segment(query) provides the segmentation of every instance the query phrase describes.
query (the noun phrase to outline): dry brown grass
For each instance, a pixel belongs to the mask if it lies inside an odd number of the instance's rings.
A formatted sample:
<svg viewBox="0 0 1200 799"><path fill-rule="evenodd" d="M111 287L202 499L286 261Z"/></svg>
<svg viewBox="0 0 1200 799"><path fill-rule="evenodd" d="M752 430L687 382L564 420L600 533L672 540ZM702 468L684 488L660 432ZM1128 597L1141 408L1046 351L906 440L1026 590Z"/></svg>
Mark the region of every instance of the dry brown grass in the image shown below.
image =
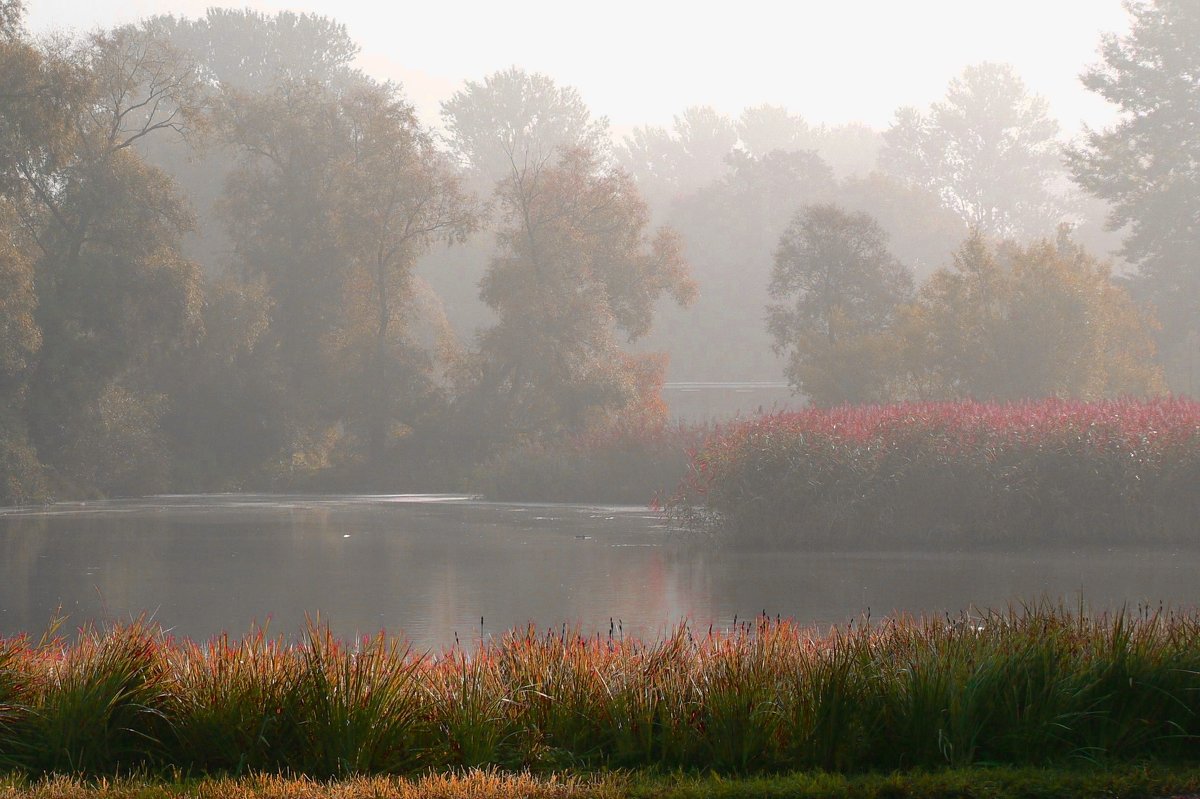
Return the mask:
<svg viewBox="0 0 1200 799"><path fill-rule="evenodd" d="M559 775L540 776L506 773L490 770L473 770L457 774L437 774L411 779L374 777L325 782L302 777L296 778L266 775L237 779L209 779L189 784L165 784L142 780L106 780L88 781L64 777L55 777L29 783L18 781L0 781L0 799L173 799L185 797L197 799L616 799L623 795L617 778L581 778Z"/></svg>

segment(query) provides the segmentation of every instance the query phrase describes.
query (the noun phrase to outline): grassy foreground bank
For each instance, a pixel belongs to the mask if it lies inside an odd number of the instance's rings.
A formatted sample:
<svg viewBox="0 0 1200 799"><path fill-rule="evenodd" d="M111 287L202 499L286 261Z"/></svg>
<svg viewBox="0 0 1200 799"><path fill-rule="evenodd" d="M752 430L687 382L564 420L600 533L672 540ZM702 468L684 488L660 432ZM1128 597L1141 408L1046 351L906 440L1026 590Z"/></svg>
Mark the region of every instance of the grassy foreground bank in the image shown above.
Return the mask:
<svg viewBox="0 0 1200 799"><path fill-rule="evenodd" d="M853 773L978 765L1057 766L1086 762L1131 763L1149 759L1190 768L1200 765L1200 615L1154 611L1087 617L1048 605L962 618L896 619L820 631L762 617L728 632L695 633L684 626L658 641L527 630L468 649L418 654L384 634L346 644L318 625L298 644L257 634L236 642L224 636L204 644L173 641L154 628L135 623L101 631L85 630L74 640L0 639L0 770L30 774L292 774L323 778L497 767L511 771L690 769L742 775L807 770Z"/></svg>
<svg viewBox="0 0 1200 799"><path fill-rule="evenodd" d="M377 777L328 782L271 776L174 782L139 779L84 781L60 776L31 782L18 777L0 781L0 799L288 799L904 799L1064 799L1082 797L1113 799L1159 799L1200 794L1200 769L1170 769L1151 765L1109 769L1071 770L981 768L880 775L793 774L743 779L685 775L610 774L595 776L543 776L476 771L408 779Z"/></svg>

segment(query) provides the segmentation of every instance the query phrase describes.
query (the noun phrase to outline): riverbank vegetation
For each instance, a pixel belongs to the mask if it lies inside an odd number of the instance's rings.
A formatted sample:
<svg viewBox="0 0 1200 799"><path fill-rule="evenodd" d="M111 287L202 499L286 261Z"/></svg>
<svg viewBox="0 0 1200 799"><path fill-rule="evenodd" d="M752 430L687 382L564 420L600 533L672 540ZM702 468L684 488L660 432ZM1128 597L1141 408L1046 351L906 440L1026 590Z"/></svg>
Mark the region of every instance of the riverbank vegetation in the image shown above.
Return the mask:
<svg viewBox="0 0 1200 799"><path fill-rule="evenodd" d="M1156 610L1087 617L1047 605L953 618L891 619L816 631L765 617L742 623L730 632L678 629L660 640L639 641L612 634L522 630L474 647L419 654L384 634L344 643L315 623L297 644L255 633L239 641L223 636L203 644L176 641L142 622L81 631L72 640L9 638L0 648L0 763L16 773L88 776L139 773L304 775L319 779L480 767L511 769L697 769L733 775L814 769L847 774L987 764L1017 766L1158 762L1196 767L1200 717L1200 616Z"/></svg>
<svg viewBox="0 0 1200 799"><path fill-rule="evenodd" d="M1162 399L1145 401L987 403L959 402L855 406L770 415L731 425L709 439L693 460L687 480L671 503L679 516L716 525L732 546L883 547L927 544L1008 545L1035 543L1191 542L1196 537L1200 508L1200 401Z"/></svg>

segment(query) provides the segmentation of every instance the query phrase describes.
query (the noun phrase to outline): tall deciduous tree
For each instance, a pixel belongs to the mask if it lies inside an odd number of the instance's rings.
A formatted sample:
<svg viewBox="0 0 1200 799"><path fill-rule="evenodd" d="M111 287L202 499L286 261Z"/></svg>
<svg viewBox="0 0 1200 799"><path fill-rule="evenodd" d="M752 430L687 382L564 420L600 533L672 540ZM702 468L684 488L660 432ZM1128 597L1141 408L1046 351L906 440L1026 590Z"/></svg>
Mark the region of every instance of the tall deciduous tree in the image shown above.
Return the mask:
<svg viewBox="0 0 1200 799"><path fill-rule="evenodd" d="M442 105L442 115L448 130L451 149L489 189L498 181L511 177L514 173L552 163L569 150L579 147L602 154L608 148L608 122L605 118L594 119L577 90L570 87L558 87L549 76L512 67L495 73L479 81L471 81Z"/></svg>
<svg viewBox="0 0 1200 799"><path fill-rule="evenodd" d="M1173 388L1200 394L1200 130L1200 6L1190 0L1139 0L1126 4L1133 23L1127 36L1106 36L1101 49L1102 61L1083 75L1084 84L1120 109L1119 122L1105 131L1088 131L1084 143L1069 155L1075 177L1085 189L1113 204L1108 227L1127 231L1122 254L1139 268L1138 289L1153 299L1163 326L1159 340Z"/></svg>
<svg viewBox="0 0 1200 799"><path fill-rule="evenodd" d="M406 375L416 354L408 338L407 324L413 315L414 267L417 259L437 242L462 243L477 226L478 211L463 192L452 164L436 149L431 136L419 126L411 106L401 100L394 86L354 90L342 103L349 130L349 146L337 182L337 225L353 264L353 280L366 291L347 291L346 300L354 305L351 318L370 321L371 355L363 358L365 370L365 428L370 462L381 464L394 427L411 421L417 410L402 403L406 393L398 388L412 381Z"/></svg>
<svg viewBox="0 0 1200 799"><path fill-rule="evenodd" d="M17 180L15 210L28 240L34 243L38 322L43 342L29 380L29 430L41 458L55 468L59 478L80 488L120 492L162 484L169 471L158 425L161 403L157 369L179 343L197 332L198 273L179 253L179 240L191 217L165 176L138 159L134 145L153 136L186 136L196 79L189 60L139 27L128 26L5 64L28 64L22 89L8 98L18 145L9 151L6 173Z"/></svg>
<svg viewBox="0 0 1200 799"><path fill-rule="evenodd" d="M438 239L461 239L475 224L475 210L460 190L452 167L438 151L394 86L364 84L340 91L311 81L285 81L269 93L231 95L222 115L222 128L242 155L242 166L231 176L224 208L238 255L237 267L247 281L262 281L272 302L267 337L277 349L288 400L280 415L292 441L284 461L302 472L318 471L343 458L364 453L378 465L390 444L404 431L431 389L430 359L410 344L407 327L412 313L414 261Z"/></svg>
<svg viewBox="0 0 1200 799"><path fill-rule="evenodd" d="M871 217L862 213L849 213L833 205L809 205L798 211L779 242L769 292L778 302L768 307L768 326L775 343L776 352L788 356L787 375L794 388L819 405L885 400L888 396L891 350L887 333L899 305L909 299L912 289L911 273L888 251L886 234Z"/></svg>
<svg viewBox="0 0 1200 799"><path fill-rule="evenodd" d="M1062 199L1056 195L1054 184L1063 174L1057 124L1049 115L1047 101L1031 93L1009 65L985 63L967 68L961 76L950 83L945 100L932 104L927 114L913 108L900 108L895 122L885 134L885 147L879 158L884 170L935 192L946 206L957 212L968 225L987 235L1004 237L1046 235L1062 220Z"/></svg>
<svg viewBox="0 0 1200 799"><path fill-rule="evenodd" d="M30 439L27 420L29 383L42 343L42 330L37 320L36 251L30 225L18 224L23 215L28 222L35 201L19 169L30 161L48 163L64 157L69 149L66 107L82 93L81 84L61 60L51 59L22 37L22 3L9 0L0 4L0 87L0 163L0 287L0 419L0 504L22 503L41 497L45 489L42 466Z"/></svg>
<svg viewBox="0 0 1200 799"><path fill-rule="evenodd" d="M648 232L648 212L628 174L602 165L595 154L579 148L564 154L556 163L524 169L505 182L500 194L503 223L498 240L499 249L482 284L482 297L497 313L500 321L481 336L482 394L500 404L501 423L515 433L538 434L581 428L607 412L619 411L642 398L636 396L638 386L656 382L645 377L645 364L622 350L619 339L637 340L649 331L657 298L668 293L680 303L689 302L694 291L675 234L667 229Z"/></svg>
<svg viewBox="0 0 1200 799"><path fill-rule="evenodd" d="M25 416L29 372L41 344L41 331L35 319L37 305L33 265L24 248L18 245L16 228L5 202L0 199L0 284L5 288L0 294L0 503L17 504L37 498L43 491L41 465L29 439Z"/></svg>
<svg viewBox="0 0 1200 799"><path fill-rule="evenodd" d="M159 16L146 21L147 31L194 60L198 77L209 99L214 102L223 93L269 93L284 82L308 82L341 90L364 83L366 78L352 65L359 49L342 24L326 17L284 11L268 15L246 9L209 9L199 18ZM237 150L219 136L203 136L198 146L165 136L139 141L138 153L170 175L195 210L196 229L184 239L186 254L199 262L208 276L219 277L230 263L233 249L217 208L226 183L237 164Z"/></svg>
<svg viewBox="0 0 1200 799"><path fill-rule="evenodd" d="M282 81L307 81L329 86L345 87L361 81L363 76L351 65L360 50L342 24L326 17L284 11L270 16L247 9L209 8L203 17L193 19L159 16L146 21L149 30L189 56L196 63L200 78L209 86L248 92L268 91Z"/></svg>

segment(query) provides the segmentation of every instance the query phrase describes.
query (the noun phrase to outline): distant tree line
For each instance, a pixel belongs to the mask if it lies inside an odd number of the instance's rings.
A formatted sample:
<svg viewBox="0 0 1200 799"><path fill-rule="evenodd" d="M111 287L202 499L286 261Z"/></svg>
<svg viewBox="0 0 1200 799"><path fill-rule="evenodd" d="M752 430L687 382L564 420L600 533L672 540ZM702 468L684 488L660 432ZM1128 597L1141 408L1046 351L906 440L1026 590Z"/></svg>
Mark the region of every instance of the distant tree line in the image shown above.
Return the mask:
<svg viewBox="0 0 1200 799"><path fill-rule="evenodd" d="M813 126L782 108L760 105L731 120L706 107L686 109L670 129L640 128L619 144L574 90L513 67L467 85L443 104L443 131L423 126L397 85L371 79L352 66L358 50L342 26L322 17L213 9L200 19L160 17L75 39L30 37L19 0L0 2L0 500L255 487L445 488L469 465L514 444L666 413L659 392L667 374L696 379L788 379L811 401L828 404L910 397L1098 396L1200 390L1199 137L1200 12L1181 0L1133 3L1134 32L1107 40L1085 83L1122 107L1121 122L1065 149L1046 107L1006 65L971 66L929 110L902 109L883 135L861 126ZM1094 255L1122 242L1116 269Z"/></svg>

